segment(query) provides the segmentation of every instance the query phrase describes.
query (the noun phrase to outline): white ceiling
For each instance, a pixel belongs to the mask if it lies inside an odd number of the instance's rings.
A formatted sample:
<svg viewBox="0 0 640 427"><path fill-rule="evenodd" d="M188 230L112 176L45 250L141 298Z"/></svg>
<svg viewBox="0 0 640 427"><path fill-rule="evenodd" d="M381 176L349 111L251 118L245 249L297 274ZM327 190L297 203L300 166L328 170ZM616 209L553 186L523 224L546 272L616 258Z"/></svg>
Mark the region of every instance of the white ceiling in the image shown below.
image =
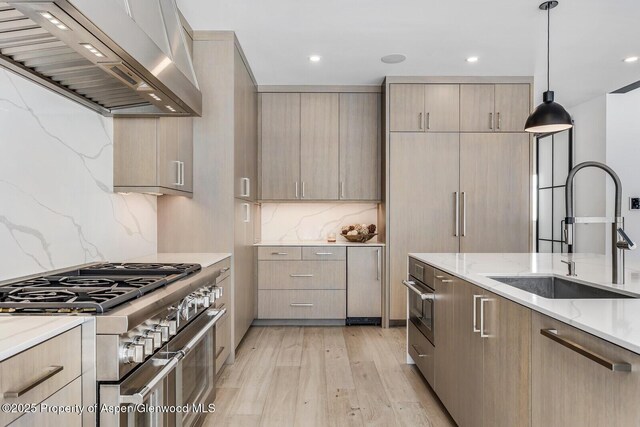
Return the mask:
<svg viewBox="0 0 640 427"><path fill-rule="evenodd" d="M194 30L234 30L260 85L304 84L309 85L346 85L379 84L385 75L535 75L537 84L544 82L546 14L538 9L538 0L208 0L177 0L180 8ZM560 0L560 5L552 11L552 89L556 91L556 99L569 107L640 79L640 63L626 64L621 60L628 55L640 55L640 0ZM401 53L409 57L403 64L383 64L379 58L390 53ZM308 58L312 54L322 55L320 63L309 63ZM469 64L464 58L474 55L480 57L479 63Z"/></svg>

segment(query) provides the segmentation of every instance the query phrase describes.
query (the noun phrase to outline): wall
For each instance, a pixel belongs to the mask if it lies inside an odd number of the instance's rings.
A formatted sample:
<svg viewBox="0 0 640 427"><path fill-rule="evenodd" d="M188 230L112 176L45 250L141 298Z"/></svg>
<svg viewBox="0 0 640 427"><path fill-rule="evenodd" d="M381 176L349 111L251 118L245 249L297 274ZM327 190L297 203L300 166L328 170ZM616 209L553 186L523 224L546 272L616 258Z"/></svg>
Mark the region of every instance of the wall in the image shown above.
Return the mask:
<svg viewBox="0 0 640 427"><path fill-rule="evenodd" d="M595 161L606 162L606 143L607 139L606 128L606 96L602 95L584 103L567 108L573 117L575 123L574 134L574 165L586 161ZM576 176L575 185L575 216L606 216L606 178L603 172L598 170L588 169L582 171ZM576 228L576 245L575 252L606 253L606 227L601 224L579 224Z"/></svg>
<svg viewBox="0 0 640 427"><path fill-rule="evenodd" d="M111 120L0 68L0 153L0 196L2 203L0 210L0 280L98 260L117 261L156 252L156 197L141 195L121 195L112 193L113 153Z"/></svg>
<svg viewBox="0 0 640 427"><path fill-rule="evenodd" d="M261 225L262 233L262 241L311 241L326 240L328 233L339 235L342 226L359 223L364 224L377 224L377 204L371 203L263 203L261 209L262 221Z"/></svg>
<svg viewBox="0 0 640 427"><path fill-rule="evenodd" d="M640 89L625 94L613 94L607 95L607 109L606 114L607 128L606 132L607 136L606 153L607 162L619 175L623 184L622 201L622 214L625 219L625 229L631 238L640 243L640 211L629 211L629 196L640 197L640 168L638 163L640 148ZM626 256L628 260L640 261L640 251L626 251ZM613 206L613 192L609 192L609 205Z"/></svg>

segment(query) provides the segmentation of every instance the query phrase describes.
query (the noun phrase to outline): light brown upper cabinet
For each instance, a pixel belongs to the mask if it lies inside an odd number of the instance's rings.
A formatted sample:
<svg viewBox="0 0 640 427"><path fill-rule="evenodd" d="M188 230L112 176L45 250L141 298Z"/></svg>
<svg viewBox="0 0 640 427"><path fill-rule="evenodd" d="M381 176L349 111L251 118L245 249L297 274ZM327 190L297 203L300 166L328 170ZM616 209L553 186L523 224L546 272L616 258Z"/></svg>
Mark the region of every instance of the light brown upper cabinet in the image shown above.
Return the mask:
<svg viewBox="0 0 640 427"><path fill-rule="evenodd" d="M301 97L299 93L262 93L261 98L261 179L261 198L265 200L297 200L300 196L300 101Z"/></svg>
<svg viewBox="0 0 640 427"><path fill-rule="evenodd" d="M261 200L380 200L381 172L381 96L377 93L261 93Z"/></svg>
<svg viewBox="0 0 640 427"><path fill-rule="evenodd" d="M257 198L257 139L257 114L258 105L256 88L237 49L236 48L234 61L236 65L234 70L235 76L234 100L235 118L234 146L235 172L235 197L255 202Z"/></svg>
<svg viewBox="0 0 640 427"><path fill-rule="evenodd" d="M380 200L381 174L381 95L376 93L341 93L340 98L340 175L340 200Z"/></svg>
<svg viewBox="0 0 640 427"><path fill-rule="evenodd" d="M114 191L123 192L137 192L191 196L193 192L193 134L192 119L188 118L162 117L164 118L114 118Z"/></svg>
<svg viewBox="0 0 640 427"><path fill-rule="evenodd" d="M339 176L339 93L302 93L301 98L301 146L300 150L301 156L300 162L301 168L301 184L300 195L301 199L318 200L333 200L338 199Z"/></svg>
<svg viewBox="0 0 640 427"><path fill-rule="evenodd" d="M397 132L459 132L459 113L460 87L456 84L392 84L390 92L390 131Z"/></svg>
<svg viewBox="0 0 640 427"><path fill-rule="evenodd" d="M530 88L528 84L461 84L460 89L460 131L465 132L523 132L525 123L530 110Z"/></svg>

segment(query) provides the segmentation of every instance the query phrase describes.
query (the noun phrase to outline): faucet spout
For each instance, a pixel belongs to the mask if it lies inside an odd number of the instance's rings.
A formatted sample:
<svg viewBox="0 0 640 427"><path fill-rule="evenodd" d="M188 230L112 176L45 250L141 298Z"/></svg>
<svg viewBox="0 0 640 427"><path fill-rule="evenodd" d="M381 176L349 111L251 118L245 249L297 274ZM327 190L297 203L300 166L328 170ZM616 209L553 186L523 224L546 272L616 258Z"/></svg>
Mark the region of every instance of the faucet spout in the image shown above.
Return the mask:
<svg viewBox="0 0 640 427"><path fill-rule="evenodd" d="M612 179L615 185L615 211L612 223L611 235L612 241L611 247L612 255L612 282L615 284L624 284L624 250L632 250L636 248L636 244L631 239L624 231L624 221L621 215L622 207L622 184L620 179L616 172L610 167L603 163L592 161L588 161L579 164L572 168L567 177L565 191L566 212L565 225L565 242L570 245L573 244L576 219L574 212L574 198L573 185L577 172L585 168L591 167L600 169L607 173ZM617 240L619 235L622 239L621 241Z"/></svg>

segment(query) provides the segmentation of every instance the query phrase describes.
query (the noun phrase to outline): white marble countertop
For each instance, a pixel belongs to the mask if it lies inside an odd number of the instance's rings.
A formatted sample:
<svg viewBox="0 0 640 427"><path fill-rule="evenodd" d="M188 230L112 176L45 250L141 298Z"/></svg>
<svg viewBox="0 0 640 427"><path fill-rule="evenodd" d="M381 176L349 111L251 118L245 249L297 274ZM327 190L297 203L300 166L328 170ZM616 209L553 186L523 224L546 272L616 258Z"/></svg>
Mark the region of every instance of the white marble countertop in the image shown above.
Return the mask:
<svg viewBox="0 0 640 427"><path fill-rule="evenodd" d="M385 246L385 243L371 241L366 243L356 243L347 241L342 239L338 235L338 241L333 243L322 240L320 241L264 241L254 244L254 246L379 246L377 247Z"/></svg>
<svg viewBox="0 0 640 427"><path fill-rule="evenodd" d="M93 317L73 316L34 316L8 315L0 315L0 361L4 360L21 352L69 330L87 321L93 321Z"/></svg>
<svg viewBox="0 0 640 427"><path fill-rule="evenodd" d="M576 264L577 277L570 279L598 287L640 297L640 265L627 262L624 285L613 285L611 279L610 256L587 254L525 254L425 253L412 254L408 255L437 268L539 312L569 324L627 349L640 354L640 299L547 299L488 278L487 276L512 276L555 275L566 278L567 265L560 262L571 257Z"/></svg>
<svg viewBox="0 0 640 427"><path fill-rule="evenodd" d="M155 254L149 255L126 260L125 262L144 263L195 263L200 264L204 269L231 256L231 253L157 253Z"/></svg>

